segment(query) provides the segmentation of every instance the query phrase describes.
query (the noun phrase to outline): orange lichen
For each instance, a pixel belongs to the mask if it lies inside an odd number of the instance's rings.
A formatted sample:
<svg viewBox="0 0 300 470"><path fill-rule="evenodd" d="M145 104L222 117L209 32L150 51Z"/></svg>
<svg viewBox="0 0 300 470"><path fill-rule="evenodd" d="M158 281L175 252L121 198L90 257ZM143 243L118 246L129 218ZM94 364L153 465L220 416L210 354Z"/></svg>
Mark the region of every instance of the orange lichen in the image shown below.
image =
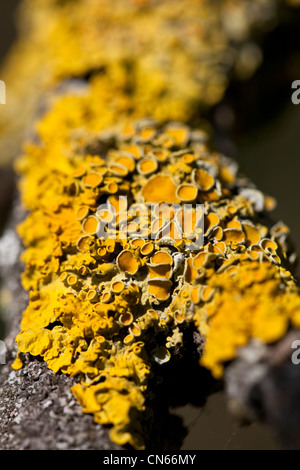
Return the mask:
<svg viewBox="0 0 300 470"><path fill-rule="evenodd" d="M162 202L173 203L180 202L176 194L177 187L170 176L161 175L157 175L152 178L147 182L143 188L142 193L145 202L157 203ZM162 187L163 189L163 195L162 192Z"/></svg>
<svg viewBox="0 0 300 470"><path fill-rule="evenodd" d="M210 287L216 289L216 293L211 301L210 320L206 334L206 351L201 361L203 365L211 369L216 377L221 377L225 362L231 360L236 356L238 348L247 344L251 338L256 338L266 343L271 343L281 338L286 332L291 322L298 328L295 312L299 312L300 304L299 292L290 278L290 283L283 286L283 281L280 270L267 260L261 263L244 261L236 265L236 269L234 272L227 270L221 274L215 274L209 279ZM205 305L196 313L196 323L200 325L204 322L207 314Z"/></svg>
<svg viewBox="0 0 300 470"><path fill-rule="evenodd" d="M274 25L279 1L270 0L242 0L235 2L228 0L205 1L189 0L168 0L141 2L134 0L115 0L113 7L110 0L79 0L75 2L51 0L23 0L19 31L19 38L7 60L1 76L10 86L10 99L1 114L0 128L5 137L1 142L1 154L8 158L14 153L15 145L23 139L28 120L39 108L43 94L66 80L75 77L75 82L70 84L70 94L58 101L55 114L50 117L44 132L48 130L47 139L65 132L63 123L68 122L79 128L81 120L88 116L92 128L97 131L113 124L122 117L142 117L150 115L163 120L183 120L188 123L197 114L199 109L206 109L220 101L228 85L228 76L249 77L260 63L260 53L244 55L248 50L259 49L252 34L253 26L256 32ZM164 138L166 142L184 145L189 136L185 125L170 125ZM137 133L137 141L144 143L154 138L153 129L146 126ZM132 130L129 123L124 126L123 138L132 136Z"/></svg>
<svg viewBox="0 0 300 470"><path fill-rule="evenodd" d="M203 169L198 169L194 171L193 176L193 180L200 190L204 191L208 191L214 186L215 182L213 176L207 171Z"/></svg>
<svg viewBox="0 0 300 470"><path fill-rule="evenodd" d="M154 362L161 366L172 359L174 349L183 346L183 331L189 325L195 325L206 340L201 363L217 377L221 376L224 364L235 357L239 348L255 338L267 343L276 341L285 334L290 324L300 327L300 296L294 279L286 269L291 256L287 247L288 229L282 224L265 224L267 207L264 195L252 187L245 187L245 181L225 156L210 152L205 131L198 132L178 123L163 125L150 120L131 122L125 137L122 129L110 130L108 143L106 134L98 135L94 144L103 150L100 155L87 153L81 139L73 141L69 153L59 153L59 162L49 158L58 142L41 138L41 144L29 144L17 166L22 175L20 189L30 213L19 229L25 245L23 284L30 292L30 300L22 319L21 330L16 340L20 352L42 357L53 371L79 376L80 381L72 390L86 413L93 413L97 422L112 425L110 433L112 440L122 445L128 443L137 448L143 448L144 419L150 416L147 407L149 375ZM150 178L135 163L146 154L157 160L157 169ZM115 164L126 170L116 175ZM211 196L211 183L218 197ZM13 366L20 368L20 355ZM114 185L115 194L111 196L110 185ZM44 154L43 165L36 164ZM232 178L224 178L229 170Z"/></svg>
<svg viewBox="0 0 300 470"><path fill-rule="evenodd" d="M151 395L148 390L148 380L153 363L162 365L172 359L173 349L183 346L183 330L194 324L206 340L202 363L220 378L225 362L236 357L238 348L255 338L271 343L284 335L290 324L300 328L299 293L292 275L286 269L293 258L287 243L288 229L284 224L267 222L266 212L274 207L275 201L238 176L236 164L208 148L206 131L191 129L187 124L199 118L199 112L219 102L227 88L229 76L249 77L260 63L256 55L245 62L245 50L253 45L250 31L274 25L278 2L271 0L217 0L213 2L193 0L115 0L87 0L67 1L47 0L24 0L21 37L6 65L3 77L10 85L10 101L1 114L0 129L6 137L1 142L1 154L10 156L16 153L13 145L33 115L38 115L33 142L27 144L16 168L21 173L20 192L29 214L19 229L25 248L22 258L26 268L21 281L30 294L16 341L20 352L42 357L53 371L79 376L79 382L72 389L85 412L93 414L96 422L111 425L111 439L121 445L129 444L138 449L144 448L144 418L150 417ZM161 125L143 116L152 116L167 124ZM12 367L21 368L21 353ZM40 116L40 108L47 109L46 115Z"/></svg>
<svg viewBox="0 0 300 470"><path fill-rule="evenodd" d="M176 193L176 195L179 200L183 202L193 202L196 200L198 191L196 187L192 184L182 184L177 188Z"/></svg>
<svg viewBox="0 0 300 470"><path fill-rule="evenodd" d="M127 250L123 250L119 255L117 259L117 263L120 270L126 273L132 274L136 274L139 268L140 264L138 258L137 258L133 255L131 251Z"/></svg>

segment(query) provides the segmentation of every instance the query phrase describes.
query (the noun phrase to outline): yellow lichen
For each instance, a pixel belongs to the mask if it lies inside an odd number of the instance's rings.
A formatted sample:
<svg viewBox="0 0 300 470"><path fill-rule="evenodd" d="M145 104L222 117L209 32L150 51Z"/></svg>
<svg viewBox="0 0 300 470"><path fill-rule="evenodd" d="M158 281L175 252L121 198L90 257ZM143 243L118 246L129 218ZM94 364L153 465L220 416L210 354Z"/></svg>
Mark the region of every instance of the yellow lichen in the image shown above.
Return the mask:
<svg viewBox="0 0 300 470"><path fill-rule="evenodd" d="M122 117L142 117L150 115L158 119L189 121L198 115L198 109L206 109L220 101L228 85L228 76L249 77L260 63L259 47L255 44L252 30L268 30L275 22L279 0L241 0L237 2L230 0L167 0L142 2L135 0L114 0L113 7L110 0L79 0L75 2L51 0L23 0L20 21L20 36L7 60L1 76L5 82L10 84L10 100L2 110L0 122L0 132L6 136L1 142L1 154L8 158L14 153L15 145L24 138L26 124L39 108L44 92L71 78L75 78L68 95L58 100L55 111L43 126L44 137L48 139L58 134L65 135L65 122L73 122L74 127L80 127L80 121L88 114L92 129L96 131L114 123ZM188 137L188 132L184 125L172 124L163 139L183 145ZM138 141L144 143L153 138L152 129L145 127L138 133ZM130 136L131 131L129 123L124 129L123 136ZM254 49L257 53L247 54L245 59L245 52Z"/></svg>
<svg viewBox="0 0 300 470"><path fill-rule="evenodd" d="M93 413L97 422L112 425L110 433L112 440L122 445L127 443L137 448L143 448L143 416L147 416L148 380L153 361L161 365L172 359L172 349L183 345L182 328L194 323L206 340L201 364L210 369L216 377L220 377L225 363L236 356L238 348L255 338L267 343L276 341L285 334L290 324L299 326L300 296L293 277L281 264L288 263L289 252L285 249L288 230L282 225L265 226L256 205L257 197L264 204L266 197L258 191L253 201L253 188L246 191L245 182L232 167L228 159L208 149L206 132L197 133L186 126L168 124L160 125L151 120L132 121L124 143L124 127L111 132L110 145L100 155L85 153L83 143L72 144L73 153L61 154L53 169L52 148L58 144L51 140L29 145L18 167L22 174L20 190L31 212L19 229L26 247L23 256L26 266L22 282L30 292L30 300L21 323L22 330L16 340L20 352L43 357L51 370L80 376L81 381L72 389L86 413ZM149 177L134 164L141 156L149 154L157 161L156 173ZM218 198L207 198L212 183L217 188ZM116 162L129 171L116 175L113 166ZM97 145L104 148L106 136L97 136ZM115 184L117 189L113 197L107 188L109 184ZM200 245L192 245L191 233L201 241ZM37 165L38 159L45 153L44 166ZM159 340L153 351L153 333ZM209 168L213 177L205 170L199 173L201 167ZM44 126L48 118L47 114L39 127ZM230 179L224 177L228 170L231 175ZM259 208L265 212L269 204ZM13 367L21 367L18 359Z"/></svg>
<svg viewBox="0 0 300 470"><path fill-rule="evenodd" d="M20 352L42 357L51 370L79 377L79 381L72 389L84 412L93 414L96 422L110 425L110 439L121 445L129 444L138 449L144 448L145 420L151 417L151 394L148 387L152 364L162 365L173 359L173 348L183 346L183 330L194 324L207 341L201 363L220 378L225 363L236 356L238 348L253 338L272 343L286 333L289 324L300 327L299 293L292 275L286 270L290 257L287 241L288 229L284 224L266 224L265 212L274 207L274 200L255 189L237 174L236 164L208 148L206 130L189 128L188 123L199 118L199 113L220 101L228 84L229 74L247 78L257 67L258 59L243 61L245 47L251 44L251 28L269 28L276 15L277 1L187 0L115 0L78 0L74 2L51 0L24 0L22 21L26 26L5 67L4 78L11 87L10 105L6 106L0 121L0 129L6 136L1 145L1 154L12 155L12 143L42 104L46 112L35 121L36 137L25 145L23 157L17 161L22 201L30 213L18 229L26 248L21 257L26 266L21 281L30 294L16 341ZM12 367L18 369L23 365L19 353ZM153 116L165 125L144 117Z"/></svg>

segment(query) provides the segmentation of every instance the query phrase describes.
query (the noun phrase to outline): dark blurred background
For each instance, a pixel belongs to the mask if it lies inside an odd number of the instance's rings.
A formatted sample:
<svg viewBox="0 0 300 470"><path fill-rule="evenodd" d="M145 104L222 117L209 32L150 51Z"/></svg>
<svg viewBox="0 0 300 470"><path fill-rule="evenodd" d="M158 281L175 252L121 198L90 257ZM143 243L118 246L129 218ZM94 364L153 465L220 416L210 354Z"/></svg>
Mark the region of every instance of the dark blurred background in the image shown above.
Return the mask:
<svg viewBox="0 0 300 470"><path fill-rule="evenodd" d="M293 105L291 101L291 85L294 80L300 79L300 10L282 12L281 21L275 30L269 33L263 41L264 62L254 76L243 82L233 81L223 101L206 116L216 127L216 140L219 150L237 159L242 171L254 181L258 188L277 199L278 204L273 214L274 218L282 220L290 227L296 249L300 251L300 220L298 216L300 196L299 170L300 166L300 106ZM224 393L219 392L210 396L204 407L200 407L190 404L172 410L174 414L181 417L188 430L181 449L277 449L276 442L266 429L257 424L242 428L236 425L226 411ZM15 13L19 0L10 0L1 4L0 27L0 63L8 52L16 34ZM13 173L11 168L2 167L0 155L0 230L3 229L10 207L13 191ZM7 84L7 99L9 99L9 84Z"/></svg>
<svg viewBox="0 0 300 470"><path fill-rule="evenodd" d="M1 2L0 13L0 65L9 51L17 32L15 19L17 6L20 4L20 0L10 0L6 2ZM13 187L14 181L12 168L3 165L0 154L0 234L3 229L10 210L13 194ZM9 94L9 84L6 84L7 94ZM1 111L1 105L0 106L0 113Z"/></svg>
<svg viewBox="0 0 300 470"><path fill-rule="evenodd" d="M250 79L243 81L232 81L221 104L209 114L215 122L217 131L216 133L220 148L225 153L236 158L243 173L250 177L260 190L276 198L278 207L271 214L274 220L282 220L290 227L292 240L298 253L300 249L300 219L297 214L300 197L300 184L299 180L300 160L300 105L294 105L291 100L293 80L300 80L300 9L281 7L277 27L265 35L262 41L263 61L262 65ZM299 263L295 274L299 277L300 269Z"/></svg>
<svg viewBox="0 0 300 470"><path fill-rule="evenodd" d="M16 28L14 19L15 11L17 6L20 2L20 0L10 0L7 2L1 2L0 28L1 35L0 46L0 53L1 61L9 49L10 46L15 37L16 33Z"/></svg>

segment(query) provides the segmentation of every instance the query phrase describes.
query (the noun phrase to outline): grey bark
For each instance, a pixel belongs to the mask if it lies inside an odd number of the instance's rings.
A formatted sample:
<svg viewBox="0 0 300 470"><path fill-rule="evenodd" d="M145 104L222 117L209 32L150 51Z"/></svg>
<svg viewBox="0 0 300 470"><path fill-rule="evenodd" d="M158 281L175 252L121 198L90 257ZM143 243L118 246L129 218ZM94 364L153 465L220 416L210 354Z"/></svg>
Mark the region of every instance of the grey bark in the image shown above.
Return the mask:
<svg viewBox="0 0 300 470"><path fill-rule="evenodd" d="M16 355L15 337L19 331L22 312L27 306L28 296L20 284L20 277L24 267L18 258L23 248L14 228L26 216L17 201L12 209L12 216L0 241L1 305L6 327L5 343L6 349L6 364L0 364L0 450L30 449L34 450L43 449L78 449L122 450L109 439L108 430L99 424L94 423L92 416L83 414L80 407L69 388L77 381L63 374L54 374L43 361L26 355L24 367L16 372L10 367ZM291 358L293 341L300 338L299 331L292 331L275 345L268 346L255 342L240 350L238 358L226 367L224 386L228 401L228 407L234 417L241 423L247 423L258 420L270 427L284 449L300 449L300 366L292 363ZM198 358L202 351L202 343L196 333L192 337L194 353ZM185 357L178 357L181 367ZM206 386L202 382L201 389Z"/></svg>
<svg viewBox="0 0 300 470"><path fill-rule="evenodd" d="M22 247L15 231L15 226L24 217L24 213L17 202L13 209L13 214L0 242L0 270L2 281L1 293L3 314L5 315L6 333L5 341L6 351L6 364L0 364L0 450L63 450L84 449L99 450L117 450L122 449L109 439L108 430L98 424L94 423L92 416L83 414L78 403L70 390L75 380L63 374L55 374L47 368L47 364L35 358L26 356L24 366L20 371L15 371L10 367L16 356L15 336L19 333L22 310L26 308L28 297L20 282L20 276L23 268L19 258Z"/></svg>
<svg viewBox="0 0 300 470"><path fill-rule="evenodd" d="M225 386L229 409L240 423L247 423L259 420L269 427L277 438L282 449L293 450L300 450L300 365L292 362L292 355L295 351L292 347L294 340L300 340L300 330L291 330L283 339L273 345L267 346L258 342L252 342L246 347L242 348L237 359L228 366L225 376Z"/></svg>

